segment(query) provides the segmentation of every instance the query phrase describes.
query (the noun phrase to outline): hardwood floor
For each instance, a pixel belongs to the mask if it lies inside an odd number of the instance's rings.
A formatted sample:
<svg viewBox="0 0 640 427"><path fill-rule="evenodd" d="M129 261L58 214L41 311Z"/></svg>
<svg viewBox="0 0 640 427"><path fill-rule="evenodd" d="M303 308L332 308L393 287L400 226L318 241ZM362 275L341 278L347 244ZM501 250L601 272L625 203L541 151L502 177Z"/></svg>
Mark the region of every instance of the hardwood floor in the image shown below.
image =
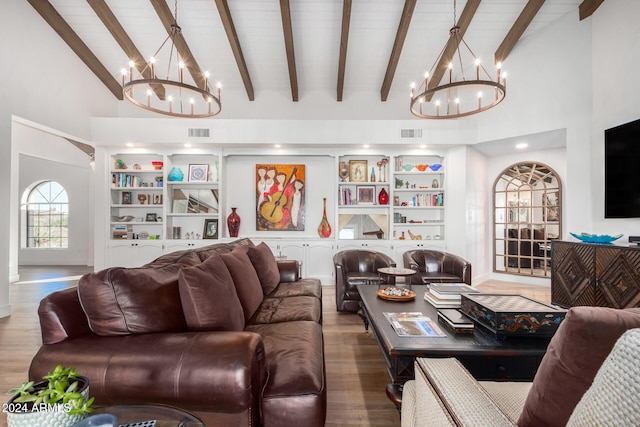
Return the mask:
<svg viewBox="0 0 640 427"><path fill-rule="evenodd" d="M361 319L356 314L338 313L335 309L335 292L333 287L326 285L323 289L323 327L325 343L325 355L327 374L328 408L326 425L344 427L359 426L400 426L399 414L385 395L385 387L389 379L383 357L371 332L365 332ZM0 378L0 391L7 390L20 384L26 379L30 361L41 344L37 310L40 299L51 292L76 285L79 276L90 270L85 267L30 267L20 269L21 281L10 285L10 298L13 312L11 316L0 320L0 363L2 374ZM507 282L489 281L478 285L480 289L490 292L508 292L519 293L547 303L551 300L548 287L515 284ZM6 413L0 416L0 427L6 426Z"/></svg>

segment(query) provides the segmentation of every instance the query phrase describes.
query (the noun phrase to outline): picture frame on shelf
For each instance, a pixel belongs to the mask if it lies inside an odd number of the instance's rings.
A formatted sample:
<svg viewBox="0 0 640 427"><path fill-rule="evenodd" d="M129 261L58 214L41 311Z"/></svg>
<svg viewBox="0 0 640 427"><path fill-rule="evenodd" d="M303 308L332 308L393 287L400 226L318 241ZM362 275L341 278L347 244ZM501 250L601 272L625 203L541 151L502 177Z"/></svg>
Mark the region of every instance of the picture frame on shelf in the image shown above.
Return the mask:
<svg viewBox="0 0 640 427"><path fill-rule="evenodd" d="M218 219L205 219L204 223L203 238L204 239L218 239Z"/></svg>
<svg viewBox="0 0 640 427"><path fill-rule="evenodd" d="M146 216L145 221L148 222L157 222L157 214L155 213L147 213Z"/></svg>
<svg viewBox="0 0 640 427"><path fill-rule="evenodd" d="M153 197L153 204L155 205L159 205L163 204L163 198L162 194L154 194Z"/></svg>
<svg viewBox="0 0 640 427"><path fill-rule="evenodd" d="M375 204L375 186L357 186L357 204Z"/></svg>
<svg viewBox="0 0 640 427"><path fill-rule="evenodd" d="M124 204L132 204L132 195L131 191L123 191L121 197L122 198L121 203Z"/></svg>
<svg viewBox="0 0 640 427"><path fill-rule="evenodd" d="M368 160L349 160L349 182L368 182Z"/></svg>
<svg viewBox="0 0 640 427"><path fill-rule="evenodd" d="M207 182L208 178L209 164L189 164L189 168L188 181L191 182Z"/></svg>

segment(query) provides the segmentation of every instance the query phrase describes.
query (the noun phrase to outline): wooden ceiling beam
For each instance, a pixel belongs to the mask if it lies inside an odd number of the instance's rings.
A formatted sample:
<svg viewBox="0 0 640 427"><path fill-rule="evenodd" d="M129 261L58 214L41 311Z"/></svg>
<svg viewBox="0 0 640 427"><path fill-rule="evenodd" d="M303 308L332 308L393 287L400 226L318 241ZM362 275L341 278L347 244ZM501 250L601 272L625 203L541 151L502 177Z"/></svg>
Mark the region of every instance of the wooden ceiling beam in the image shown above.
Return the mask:
<svg viewBox="0 0 640 427"><path fill-rule="evenodd" d="M381 89L381 99L384 103L387 100L403 46L413 14L417 0L406 0L396 35L394 43Z"/></svg>
<svg viewBox="0 0 640 427"><path fill-rule="evenodd" d="M339 57L337 83L337 101L341 102L343 98L344 81L346 66L346 59L350 26L350 20L352 4L352 0L344 0L343 3L342 24L341 31L340 50Z"/></svg>
<svg viewBox="0 0 640 427"><path fill-rule="evenodd" d="M292 28L289 0L280 0L280 6L285 45L289 74L292 97L293 102L298 102L298 87L294 48Z"/></svg>
<svg viewBox="0 0 640 427"><path fill-rule="evenodd" d="M447 69L448 65L452 60L456 50L457 50L459 42L463 37L470 24L481 1L482 0L468 0L456 25L460 28L458 39L451 37L449 38L438 63L435 67L433 74L430 79L428 89L438 86Z"/></svg>
<svg viewBox="0 0 640 427"><path fill-rule="evenodd" d="M247 93L248 98L250 101L254 101L254 90L246 63L232 18L228 5L227 0L215 0L219 15L223 24L226 34L242 79Z"/></svg>
<svg viewBox="0 0 640 427"><path fill-rule="evenodd" d="M51 4L46 0L28 0L31 5L72 50L88 67L98 78L114 95L117 99L122 100L123 98L122 86L98 59L83 41L79 37Z"/></svg>
<svg viewBox="0 0 640 427"><path fill-rule="evenodd" d="M150 79L155 77L147 66L147 61L140 52L104 0L86 0L124 52L128 59L134 62L136 68L145 79ZM165 88L161 85L151 85L151 87L160 100L165 100Z"/></svg>
<svg viewBox="0 0 640 427"><path fill-rule="evenodd" d="M529 0L504 39L494 54L494 59L495 63L502 62L506 59L534 18L542 6L545 2L545 0Z"/></svg>
<svg viewBox="0 0 640 427"><path fill-rule="evenodd" d="M579 6L579 20L583 20L591 16L605 0L584 0Z"/></svg>
<svg viewBox="0 0 640 427"><path fill-rule="evenodd" d="M190 49L182 33L180 33L175 35L174 42L177 51L192 77L197 87L201 88L205 88L206 79L202 71ZM168 6L166 0L150 0L150 1L168 34L171 34L171 25L176 24L175 18L172 12Z"/></svg>

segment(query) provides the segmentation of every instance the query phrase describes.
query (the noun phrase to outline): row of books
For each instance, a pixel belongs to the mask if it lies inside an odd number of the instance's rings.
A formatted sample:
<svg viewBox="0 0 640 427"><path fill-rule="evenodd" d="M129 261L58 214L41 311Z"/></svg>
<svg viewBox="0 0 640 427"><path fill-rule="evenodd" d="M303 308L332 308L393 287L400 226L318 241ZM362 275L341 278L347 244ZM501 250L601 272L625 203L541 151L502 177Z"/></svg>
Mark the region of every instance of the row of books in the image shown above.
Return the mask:
<svg viewBox="0 0 640 427"><path fill-rule="evenodd" d="M352 205L356 204L354 199L353 198L352 191L349 187L340 188L339 194L340 202L340 206Z"/></svg>
<svg viewBox="0 0 640 427"><path fill-rule="evenodd" d="M112 182L115 187L141 187L143 181L139 176L122 173L112 173Z"/></svg>

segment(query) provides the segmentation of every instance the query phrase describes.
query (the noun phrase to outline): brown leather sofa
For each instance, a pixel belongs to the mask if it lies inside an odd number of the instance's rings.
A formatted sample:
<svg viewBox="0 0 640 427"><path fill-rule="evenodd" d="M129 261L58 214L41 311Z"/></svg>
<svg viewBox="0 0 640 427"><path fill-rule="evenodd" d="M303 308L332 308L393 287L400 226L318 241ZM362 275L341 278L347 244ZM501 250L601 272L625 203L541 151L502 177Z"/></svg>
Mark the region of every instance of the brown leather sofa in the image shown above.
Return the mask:
<svg viewBox="0 0 640 427"><path fill-rule="evenodd" d="M140 268L112 268L83 276L77 287L53 293L42 300L38 311L41 325L43 344L31 363L29 378L40 378L58 364L73 366L90 380L90 395L94 396L98 405L160 403L182 408L200 416L207 426L324 426L326 411L326 382L322 328L321 286L318 279L299 279L296 261L277 262L265 244L255 246L248 238L228 244L220 244L168 254Z"/></svg>
<svg viewBox="0 0 640 427"><path fill-rule="evenodd" d="M360 303L361 299L356 285L375 285L384 284L390 286L395 285L395 277L387 277L377 272L378 268L391 267L395 267L396 265L392 258L382 253L370 250L346 250L335 254L333 260L335 268L336 278L336 303L337 311L356 312L360 309Z"/></svg>
<svg viewBox="0 0 640 427"><path fill-rule="evenodd" d="M471 264L463 258L453 254L442 251L425 249L423 250L414 250L408 251L403 254L403 263L405 268L409 268L418 272L409 278L410 284L445 283L465 283L471 286Z"/></svg>

